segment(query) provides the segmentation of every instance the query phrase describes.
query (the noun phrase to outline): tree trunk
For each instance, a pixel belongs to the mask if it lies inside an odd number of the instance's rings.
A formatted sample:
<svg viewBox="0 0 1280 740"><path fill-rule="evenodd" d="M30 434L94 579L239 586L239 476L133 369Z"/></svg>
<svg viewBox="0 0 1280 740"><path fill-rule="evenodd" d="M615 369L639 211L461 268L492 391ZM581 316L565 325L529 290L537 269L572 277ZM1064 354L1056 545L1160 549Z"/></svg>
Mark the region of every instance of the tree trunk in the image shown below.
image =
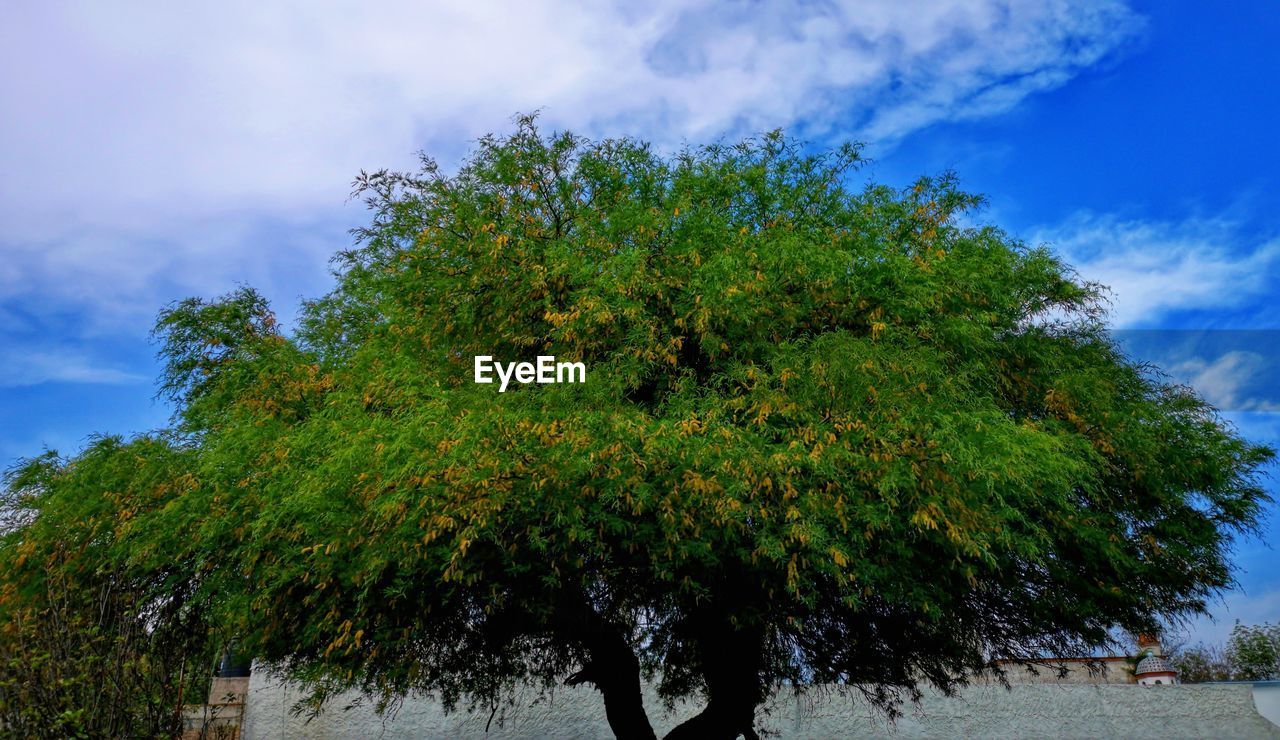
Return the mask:
<svg viewBox="0 0 1280 740"><path fill-rule="evenodd" d="M698 632L697 645L708 697L707 704L702 712L677 726L665 736L665 740L683 740L704 738L729 740L741 736L754 740L759 739L754 727L756 707L764 700L764 689L760 676L762 660L762 635L758 629L737 629L725 620L710 623Z"/></svg>
<svg viewBox="0 0 1280 740"><path fill-rule="evenodd" d="M584 646L589 656L587 664L579 671L568 678L566 684L573 686L591 682L601 693L605 704L607 720L615 736L621 740L657 740L643 705L639 661L621 629L602 617L588 604L580 603L575 618L570 620L571 638Z"/></svg>

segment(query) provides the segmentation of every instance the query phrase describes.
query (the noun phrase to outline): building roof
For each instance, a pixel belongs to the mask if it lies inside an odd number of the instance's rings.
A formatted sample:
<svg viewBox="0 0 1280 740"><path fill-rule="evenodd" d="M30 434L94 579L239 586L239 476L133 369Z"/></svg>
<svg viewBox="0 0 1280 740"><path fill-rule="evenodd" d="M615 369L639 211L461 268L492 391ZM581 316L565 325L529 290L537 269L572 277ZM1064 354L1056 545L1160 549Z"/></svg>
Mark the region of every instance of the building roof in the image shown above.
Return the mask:
<svg viewBox="0 0 1280 740"><path fill-rule="evenodd" d="M1163 673L1176 674L1176 669L1165 658L1152 654L1148 654L1137 663L1134 672L1135 677L1140 677L1146 675Z"/></svg>

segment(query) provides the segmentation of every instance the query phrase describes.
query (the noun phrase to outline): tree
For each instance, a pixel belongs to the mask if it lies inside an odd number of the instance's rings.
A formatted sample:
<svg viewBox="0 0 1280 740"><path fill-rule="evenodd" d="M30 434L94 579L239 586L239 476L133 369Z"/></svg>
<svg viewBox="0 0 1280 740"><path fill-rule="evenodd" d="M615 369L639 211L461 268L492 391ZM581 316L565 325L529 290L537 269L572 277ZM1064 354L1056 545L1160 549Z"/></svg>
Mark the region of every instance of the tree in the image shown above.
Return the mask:
<svg viewBox="0 0 1280 740"><path fill-rule="evenodd" d="M191 453L157 438L142 438L126 443L117 438L100 438L70 463L49 453L10 470L4 510L9 527L0 544L0 678L0 725L8 737L172 737L182 733L184 703L204 703L212 659L205 610L188 561L165 561L162 553L138 545L131 537L131 517L153 508L190 483Z"/></svg>
<svg viewBox="0 0 1280 740"><path fill-rule="evenodd" d="M1232 581L1227 551L1233 537L1254 527L1265 495L1255 479L1273 451L1243 442L1199 397L1124 357L1106 332L1100 287L1084 283L1046 249L1026 246L995 228L966 226L959 217L982 205L950 176L922 179L906 190L849 184L861 158L856 146L815 153L781 135L660 155L642 142L541 134L529 116L508 137L486 137L452 176L425 157L418 173L363 173L356 183L373 216L336 263L337 289L304 307L296 336L284 336L253 292L168 308L158 330L195 484L175 490L134 529L177 562L191 562L214 622L251 655L312 687L315 700L356 687L390 702L414 689L494 709L518 683L592 685L618 737L653 737L640 680L654 677L665 700L702 695L706 708L669 736L754 737L757 708L775 686L841 682L890 710L925 682L949 691L992 659L1082 654L1120 628L1139 633L1196 611ZM587 383L497 387L471 382L475 355L511 362L547 354L588 367Z"/></svg>
<svg viewBox="0 0 1280 740"><path fill-rule="evenodd" d="M1199 683L1232 680L1233 669L1227 657L1219 646L1200 644L1170 652L1170 660L1178 672L1178 679L1184 683Z"/></svg>
<svg viewBox="0 0 1280 740"><path fill-rule="evenodd" d="M1239 680L1274 680L1280 677L1280 625L1265 623L1261 625L1246 626L1237 622L1229 636L1226 653L1233 670L1233 677Z"/></svg>
<svg viewBox="0 0 1280 740"><path fill-rule="evenodd" d="M1280 625L1265 623L1258 625L1245 625L1237 622L1230 633L1225 650L1219 645L1206 645L1202 643L1190 648L1170 650L1170 659L1178 670L1180 679L1186 683L1238 680L1243 681L1273 680L1280 676Z"/></svg>

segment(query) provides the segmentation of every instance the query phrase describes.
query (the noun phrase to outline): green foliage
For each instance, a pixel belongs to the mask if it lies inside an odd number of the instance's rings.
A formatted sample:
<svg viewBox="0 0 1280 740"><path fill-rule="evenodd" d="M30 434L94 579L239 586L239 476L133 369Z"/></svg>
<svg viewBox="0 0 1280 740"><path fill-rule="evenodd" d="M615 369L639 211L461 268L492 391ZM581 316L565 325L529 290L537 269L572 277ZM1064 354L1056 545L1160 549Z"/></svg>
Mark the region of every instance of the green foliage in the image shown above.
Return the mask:
<svg viewBox="0 0 1280 740"><path fill-rule="evenodd" d="M1228 641L1227 650L1228 659L1233 669L1233 677L1239 680L1273 680L1280 679L1280 625L1268 623L1248 626L1238 623L1234 626Z"/></svg>
<svg viewBox="0 0 1280 740"><path fill-rule="evenodd" d="M168 366L163 388L178 400L185 481L115 551L129 563L184 562L214 621L257 657L309 682L318 696L355 685L391 701L415 688L490 706L518 681L589 681L603 691L615 730L637 671L655 674L667 699L704 692L709 726L750 733L755 704L782 681L859 682L883 705L923 680L947 688L991 658L1081 653L1120 627L1138 633L1202 609L1206 598L1232 583L1227 551L1233 534L1253 528L1265 495L1255 479L1273 452L1243 442L1195 395L1132 363L1115 348L1101 319L1099 287L1082 283L1052 253L958 218L982 204L948 176L922 179L906 190L849 184L860 160L856 147L814 154L780 135L661 156L635 140L588 141L567 133L544 137L526 117L509 138L487 137L454 176L427 160L416 174L364 173L356 183L374 215L337 262L337 289L304 309L297 338L281 337L262 299L244 290L215 303L188 301L166 310L157 329ZM588 365L587 384L527 386L504 393L470 382L473 355L510 361L547 353Z"/></svg>
<svg viewBox="0 0 1280 740"><path fill-rule="evenodd" d="M1188 648L1172 651L1169 659L1178 672L1178 678L1183 683L1199 683L1231 680L1234 671L1227 657L1219 647L1201 644Z"/></svg>
<svg viewBox="0 0 1280 740"><path fill-rule="evenodd" d="M244 377L244 370L258 355L281 341L275 317L265 299L251 288L243 287L217 301L209 302L199 298L190 298L166 307L159 315L153 337L160 342L159 358L165 362L166 372L160 383L160 394L177 404L186 420L188 430L207 426L199 419L203 413L216 414L218 408L233 401L239 388L234 381L235 376Z"/></svg>
<svg viewBox="0 0 1280 740"><path fill-rule="evenodd" d="M1233 628L1224 650L1221 646L1202 644L1172 651L1170 659L1178 670L1180 680L1186 683L1235 680L1244 681L1273 680L1280 678L1280 625L1265 623L1258 625L1245 625L1237 622Z"/></svg>
<svg viewBox="0 0 1280 740"><path fill-rule="evenodd" d="M184 701L202 702L212 657L208 649L209 633L189 563L167 561L150 526L156 511L191 485L192 454L158 439L142 438L126 443L112 437L97 440L70 464L49 453L14 468L8 476L5 515L10 527L0 545L0 625L0 725L7 735L26 737L169 737L181 731L181 706Z"/></svg>

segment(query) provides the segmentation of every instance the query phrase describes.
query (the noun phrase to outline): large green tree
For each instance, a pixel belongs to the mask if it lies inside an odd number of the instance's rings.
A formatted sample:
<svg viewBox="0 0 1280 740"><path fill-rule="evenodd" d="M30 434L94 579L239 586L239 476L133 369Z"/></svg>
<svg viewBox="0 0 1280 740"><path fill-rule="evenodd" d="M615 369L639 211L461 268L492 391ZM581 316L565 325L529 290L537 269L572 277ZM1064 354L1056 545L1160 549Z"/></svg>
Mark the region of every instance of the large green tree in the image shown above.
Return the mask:
<svg viewBox="0 0 1280 740"><path fill-rule="evenodd" d="M425 158L417 173L365 173L356 181L373 217L336 261L336 290L305 307L295 335L283 335L261 297L247 289L215 302L186 301L163 312L158 331L193 483L169 489L164 504L131 515L138 548L184 564L210 604L210 619L258 659L310 684L317 699L354 687L391 701L413 690L493 707L517 684L587 683L601 691L610 724L620 737L652 737L640 682L651 676L667 700L702 695L706 707L671 737L754 735L756 709L777 685L818 683L853 685L887 708L925 682L948 690L991 659L1080 654L1120 629L1142 634L1197 611L1231 581L1230 538L1254 526L1264 496L1256 477L1273 452L1240 440L1200 398L1123 356L1107 333L1100 288L1082 282L1052 254L964 217L981 204L946 175L904 189L855 185L858 149L813 152L781 135L660 155L642 142L542 134L528 117L510 135L485 138L452 175ZM549 355L586 364L586 383L499 387L472 382L475 355L507 362Z"/></svg>

